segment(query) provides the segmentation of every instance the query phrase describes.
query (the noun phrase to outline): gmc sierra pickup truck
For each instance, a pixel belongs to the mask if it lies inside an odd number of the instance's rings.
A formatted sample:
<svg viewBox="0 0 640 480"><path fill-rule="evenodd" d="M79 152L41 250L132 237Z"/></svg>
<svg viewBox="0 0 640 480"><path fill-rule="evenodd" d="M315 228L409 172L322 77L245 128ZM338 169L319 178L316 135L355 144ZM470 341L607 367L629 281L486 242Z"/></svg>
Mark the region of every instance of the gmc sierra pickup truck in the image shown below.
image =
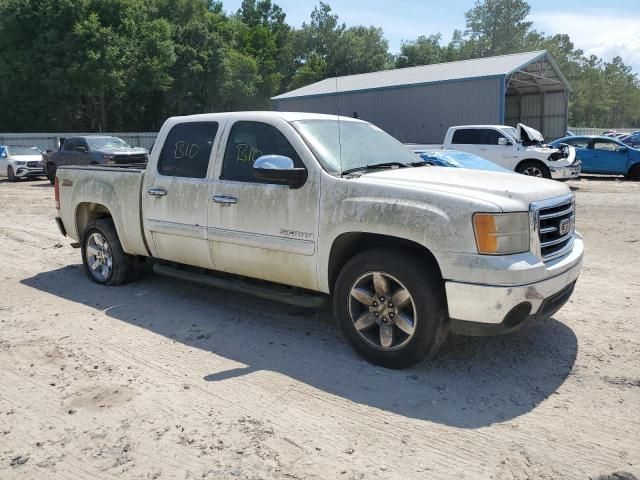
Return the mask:
<svg viewBox="0 0 640 480"><path fill-rule="evenodd" d="M414 153L375 126L356 119L305 113L263 112L235 112L169 118L162 127L145 169L122 166L59 167L55 183L58 227L80 245L84 267L90 280L105 285L118 285L131 280L139 261L151 257L157 272L307 306L331 297L334 313L347 339L365 359L387 367L402 369L434 354L449 333L491 335L509 332L553 315L570 297L581 269L584 242L574 228L575 197L564 183L503 173L426 166Z"/></svg>

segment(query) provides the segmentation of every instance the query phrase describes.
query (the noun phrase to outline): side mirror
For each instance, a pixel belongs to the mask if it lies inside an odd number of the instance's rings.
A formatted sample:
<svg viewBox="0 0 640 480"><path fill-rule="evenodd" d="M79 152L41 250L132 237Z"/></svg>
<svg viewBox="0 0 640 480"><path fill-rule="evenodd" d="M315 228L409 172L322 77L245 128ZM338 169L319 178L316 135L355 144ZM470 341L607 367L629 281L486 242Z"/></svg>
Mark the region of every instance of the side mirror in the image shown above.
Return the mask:
<svg viewBox="0 0 640 480"><path fill-rule="evenodd" d="M291 158L279 155L264 155L255 160L253 167L253 173L255 178L273 183L288 185L290 188L295 189L302 187L307 180L308 174L306 168L295 168L293 160Z"/></svg>
<svg viewBox="0 0 640 480"><path fill-rule="evenodd" d="M505 146L511 146L512 144L509 140L503 137L500 137L498 140L498 145Z"/></svg>
<svg viewBox="0 0 640 480"><path fill-rule="evenodd" d="M76 149L76 151L86 153L88 151L87 147L83 146L77 146Z"/></svg>
<svg viewBox="0 0 640 480"><path fill-rule="evenodd" d="M618 150L619 153L628 153L628 148L626 147L619 147Z"/></svg>

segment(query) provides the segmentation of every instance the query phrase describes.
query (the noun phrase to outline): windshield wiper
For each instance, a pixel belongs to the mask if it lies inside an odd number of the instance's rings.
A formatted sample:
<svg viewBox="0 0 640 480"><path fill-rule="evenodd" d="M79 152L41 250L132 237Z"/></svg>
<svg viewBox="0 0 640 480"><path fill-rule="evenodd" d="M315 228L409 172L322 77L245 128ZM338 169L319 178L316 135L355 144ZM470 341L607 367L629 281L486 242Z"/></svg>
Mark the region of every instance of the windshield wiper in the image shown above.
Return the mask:
<svg viewBox="0 0 640 480"><path fill-rule="evenodd" d="M366 165L345 170L344 169L341 173L342 176L359 171L380 169L391 168L395 167L402 168L411 166L415 166L411 164L407 164L399 162L387 162L383 163Z"/></svg>

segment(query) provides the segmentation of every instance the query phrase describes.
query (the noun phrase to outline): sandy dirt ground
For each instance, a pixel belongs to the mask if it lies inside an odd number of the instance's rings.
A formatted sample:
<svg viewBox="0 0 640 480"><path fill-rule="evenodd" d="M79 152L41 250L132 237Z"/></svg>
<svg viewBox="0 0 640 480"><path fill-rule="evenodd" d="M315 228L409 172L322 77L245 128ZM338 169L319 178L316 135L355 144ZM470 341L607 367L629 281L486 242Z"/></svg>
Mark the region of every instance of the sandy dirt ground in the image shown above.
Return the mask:
<svg viewBox="0 0 640 480"><path fill-rule="evenodd" d="M577 193L578 225L588 244L584 270L571 301L552 319L533 329L498 338L450 337L436 360L404 371L391 371L369 365L354 355L325 313L300 314L286 307L147 273L135 283L121 287L101 287L89 282L80 266L80 254L56 231L52 188L46 181L0 182L0 478L5 479L307 479L583 479L620 470L640 474L640 182L593 178L570 183Z"/></svg>

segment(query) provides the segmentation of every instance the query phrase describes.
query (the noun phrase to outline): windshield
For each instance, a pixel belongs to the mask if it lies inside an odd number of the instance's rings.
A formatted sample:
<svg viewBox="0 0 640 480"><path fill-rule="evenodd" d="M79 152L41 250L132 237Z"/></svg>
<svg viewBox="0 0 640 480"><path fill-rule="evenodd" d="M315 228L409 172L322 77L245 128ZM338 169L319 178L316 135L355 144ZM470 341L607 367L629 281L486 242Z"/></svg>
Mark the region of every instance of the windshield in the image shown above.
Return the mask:
<svg viewBox="0 0 640 480"><path fill-rule="evenodd" d="M128 144L121 139L117 137L90 137L86 139L89 145L92 150L109 149L114 149L131 148Z"/></svg>
<svg viewBox="0 0 640 480"><path fill-rule="evenodd" d="M511 136L513 140L519 141L517 130L515 127L504 127L500 129L508 135Z"/></svg>
<svg viewBox="0 0 640 480"><path fill-rule="evenodd" d="M334 120L303 120L293 122L294 127L299 131L325 169L332 173L340 173L347 170L391 162L410 164L416 162L415 154L401 143L377 127L368 123L349 120L342 121Z"/></svg>
<svg viewBox="0 0 640 480"><path fill-rule="evenodd" d="M7 148L10 156L14 156L14 155L18 156L35 155L41 155L41 151L37 147L15 146L8 146Z"/></svg>

